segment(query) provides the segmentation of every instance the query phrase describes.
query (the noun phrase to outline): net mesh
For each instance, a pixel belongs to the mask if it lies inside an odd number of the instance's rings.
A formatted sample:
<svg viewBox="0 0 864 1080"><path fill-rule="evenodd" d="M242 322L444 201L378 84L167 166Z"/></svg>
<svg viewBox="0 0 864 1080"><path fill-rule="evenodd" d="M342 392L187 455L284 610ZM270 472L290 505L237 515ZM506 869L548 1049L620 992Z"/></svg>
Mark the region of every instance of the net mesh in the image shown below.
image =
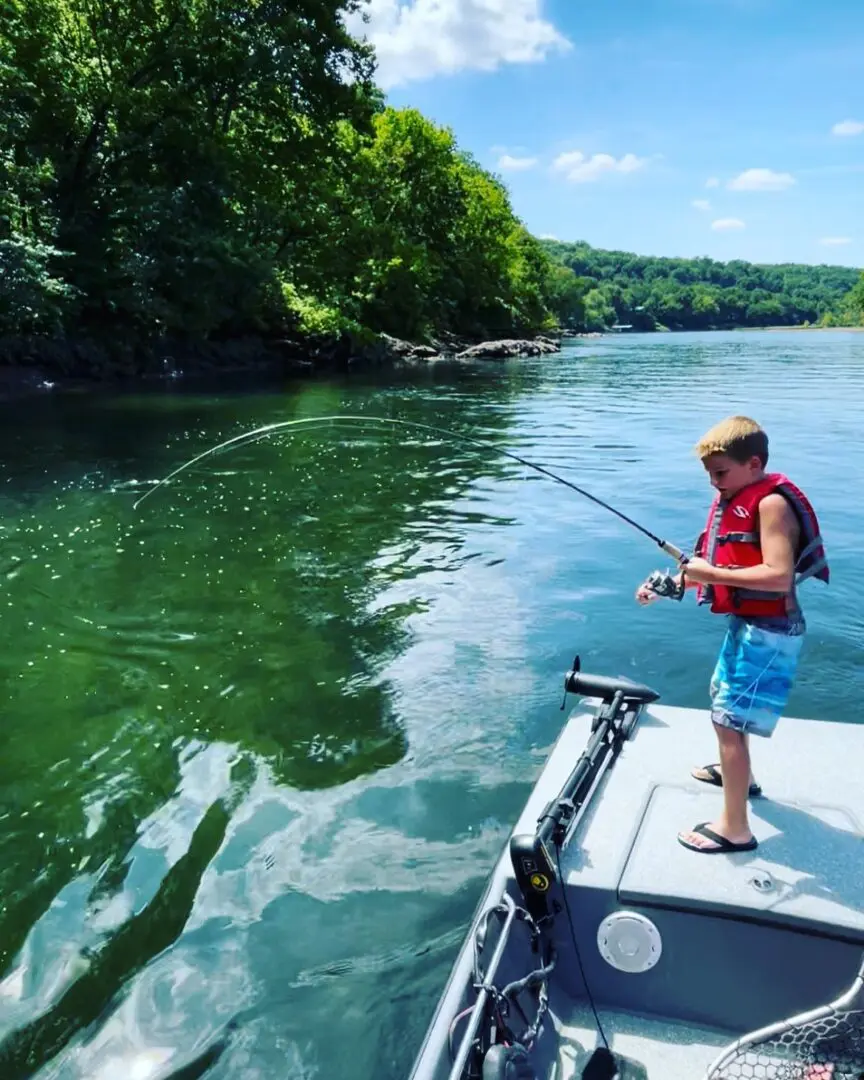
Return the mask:
<svg viewBox="0 0 864 1080"><path fill-rule="evenodd" d="M837 1013L802 1023L748 1047L743 1047L722 1061L710 1072L708 1080L864 1080L864 1012L855 1010Z"/></svg>

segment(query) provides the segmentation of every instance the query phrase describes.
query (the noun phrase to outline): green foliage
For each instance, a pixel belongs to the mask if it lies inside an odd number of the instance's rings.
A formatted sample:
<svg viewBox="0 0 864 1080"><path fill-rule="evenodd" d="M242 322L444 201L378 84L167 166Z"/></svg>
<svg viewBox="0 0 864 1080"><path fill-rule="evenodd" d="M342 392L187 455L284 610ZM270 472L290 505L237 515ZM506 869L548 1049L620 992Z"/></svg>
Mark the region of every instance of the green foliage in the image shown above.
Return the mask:
<svg viewBox="0 0 864 1080"><path fill-rule="evenodd" d="M584 296L584 329L591 331L600 331L614 324L616 320L616 311L608 296L603 290L596 288L590 288Z"/></svg>
<svg viewBox="0 0 864 1080"><path fill-rule="evenodd" d="M374 84L371 52L348 35L341 17L358 6L354 0L100 0L5 0L0 53L0 88L6 120L0 133L0 329L14 333L70 330L138 342L164 336L193 339L255 331L330 334L361 326L417 338L438 329L467 333L549 327L554 321L545 301L551 266L544 251L515 218L504 186L458 150L453 135L413 110L386 109ZM558 306L569 311L575 301L558 281Z"/></svg>
<svg viewBox="0 0 864 1080"><path fill-rule="evenodd" d="M309 295L301 294L291 282L286 280L282 282L282 296L285 311L293 316L300 331L309 335L335 335L348 328L346 319L338 310L322 303Z"/></svg>
<svg viewBox="0 0 864 1080"><path fill-rule="evenodd" d="M71 311L76 292L72 287L51 273L48 262L56 261L60 253L55 249L38 241L16 237L0 242L0 334L25 333L55 333L61 328L64 315Z"/></svg>
<svg viewBox="0 0 864 1080"><path fill-rule="evenodd" d="M554 327L600 330L621 322L643 330L861 320L855 272L841 267L757 266L739 261L661 259L535 240L514 214L505 185L457 147L453 134L412 109L387 109L374 85L372 52L349 36L342 20L356 0L62 0L6 0L0 41L0 87L5 119L0 139L0 334L88 334L131 345L164 337L193 340L249 333L328 335L374 331L419 339L444 331L467 336L526 333Z"/></svg>
<svg viewBox="0 0 864 1080"><path fill-rule="evenodd" d="M691 259L651 257L593 248L586 244L543 241L544 248L556 263L573 271L574 279L587 283L583 330L605 329L617 322L646 330L659 328L700 330L712 328L746 326L795 325L817 321L834 308L859 275L857 271L846 267L785 264L766 266L735 260L725 264L705 258Z"/></svg>
<svg viewBox="0 0 864 1080"><path fill-rule="evenodd" d="M437 330L468 334L545 328L553 323L547 307L545 284L552 266L539 244L515 218L504 186L459 150L451 132L431 122L414 109L378 111L368 134L346 125L340 130L340 152L321 175L317 198L329 211L303 249L303 263L294 262L293 277L352 323L399 336L421 338Z"/></svg>
<svg viewBox="0 0 864 1080"><path fill-rule="evenodd" d="M821 326L864 326L864 272L846 295L841 298L835 309L826 313L819 322Z"/></svg>
<svg viewBox="0 0 864 1080"><path fill-rule="evenodd" d="M6 0L0 62L0 91L9 119L0 132L0 162L5 176L0 238L34 245L47 244L64 253L52 270L81 293L79 326L126 329L143 337L166 332L196 336L249 324L293 239L314 224L315 213L303 215L341 119L367 126L373 103L370 54L347 35L340 19L348 4L340 0L120 0L109 5L99 0Z"/></svg>

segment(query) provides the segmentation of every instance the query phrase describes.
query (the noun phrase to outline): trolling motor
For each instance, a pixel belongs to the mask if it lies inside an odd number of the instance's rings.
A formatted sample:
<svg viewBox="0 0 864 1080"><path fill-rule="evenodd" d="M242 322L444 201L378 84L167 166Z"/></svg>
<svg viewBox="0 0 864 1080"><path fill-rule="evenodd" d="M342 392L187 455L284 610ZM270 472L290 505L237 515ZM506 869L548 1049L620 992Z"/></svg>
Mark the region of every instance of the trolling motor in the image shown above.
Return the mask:
<svg viewBox="0 0 864 1080"><path fill-rule="evenodd" d="M565 678L564 710L567 693L600 699L601 704L592 720L590 739L558 796L546 806L538 819L538 827L533 835L516 833L510 838L509 850L516 880L530 915L540 923L551 917L546 897L557 876L550 845L560 849L576 816L589 799L600 776L615 759L632 733L644 706L656 700L660 694L649 687L620 676L613 678L581 672L581 662L578 654Z"/></svg>
<svg viewBox="0 0 864 1080"><path fill-rule="evenodd" d="M563 711L568 693L599 700L600 704L592 720L589 741L556 799L547 804L540 816L534 834L512 835L509 847L514 873L529 917L540 932L545 933L562 906L556 899L550 907L549 896L553 883L560 880L559 853L577 816L589 800L607 767L612 764L631 735L644 707L660 696L652 688L621 676L613 678L582 672L578 654L565 677ZM494 1046L489 1049L483 1067L482 1080L537 1080L524 1047L517 1042L508 1047ZM612 1080L619 1073L619 1066L603 1035L604 1045L595 1049L582 1071L582 1080ZM567 915L577 956L579 950L568 906Z"/></svg>
<svg viewBox="0 0 864 1080"><path fill-rule="evenodd" d="M600 704L592 721L590 739L557 798L545 806L533 834L512 835L509 848L516 880L525 905L521 908L507 891L499 904L487 910L475 933L472 984L478 995L457 1055L451 1051L451 1080L539 1080L530 1057L548 1009L549 979L558 958L551 923L563 908L556 899L549 907L548 892L559 877L558 854L577 815L589 799L603 773L629 738L644 706L660 697L655 690L624 677L611 678L582 672L578 654L565 677L565 704L568 692L599 700ZM493 981L513 923L527 924L531 934L530 950L538 956L536 969L500 990ZM613 1080L619 1067L603 1035L604 1046L595 1049L582 1071L582 1080ZM512 1031L507 1020L513 1004L527 1024L527 1016L518 1002L519 994L530 990L536 997L536 1017L523 1032ZM502 916L504 920L489 967L484 969L481 958L491 917ZM565 894L564 901L578 959L579 950Z"/></svg>

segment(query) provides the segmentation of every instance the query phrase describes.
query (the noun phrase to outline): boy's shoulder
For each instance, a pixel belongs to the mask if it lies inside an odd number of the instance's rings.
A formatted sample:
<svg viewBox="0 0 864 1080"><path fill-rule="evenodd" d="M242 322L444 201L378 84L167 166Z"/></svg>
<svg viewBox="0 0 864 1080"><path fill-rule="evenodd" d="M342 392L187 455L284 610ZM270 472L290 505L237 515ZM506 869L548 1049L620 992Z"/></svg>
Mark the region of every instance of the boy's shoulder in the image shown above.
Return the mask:
<svg viewBox="0 0 864 1080"><path fill-rule="evenodd" d="M791 534L800 532L800 525L796 514L786 497L778 491L769 491L758 501L757 508L760 525L765 527L783 531Z"/></svg>

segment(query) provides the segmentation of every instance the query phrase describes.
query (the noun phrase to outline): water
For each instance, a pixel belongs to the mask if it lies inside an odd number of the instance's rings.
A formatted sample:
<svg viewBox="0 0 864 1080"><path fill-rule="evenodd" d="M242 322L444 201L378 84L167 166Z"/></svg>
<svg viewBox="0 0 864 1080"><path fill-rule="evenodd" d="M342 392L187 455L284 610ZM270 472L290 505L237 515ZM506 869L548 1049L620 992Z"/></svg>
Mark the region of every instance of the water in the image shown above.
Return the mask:
<svg viewBox="0 0 864 1080"><path fill-rule="evenodd" d="M0 1074L6 1080L164 1080L406 1076L485 881L565 715L559 711L562 677L577 650L587 670L630 675L655 686L667 703L702 707L723 623L690 603L637 607L633 590L663 554L607 512L500 455L406 430L306 429L211 459L132 509L149 484L207 446L267 422L343 411L395 417L459 430L556 469L680 546L691 544L703 523L711 491L691 447L705 428L732 411L754 415L771 434L773 462L811 494L820 515L834 576L830 589L813 582L802 591L810 632L790 713L859 720L864 580L860 563L864 336L838 332L676 335L585 340L553 358L275 387L259 394L151 392L105 397L75 395L4 407L0 416L0 598L4 647L0 656ZM717 759L706 728L705 762Z"/></svg>

